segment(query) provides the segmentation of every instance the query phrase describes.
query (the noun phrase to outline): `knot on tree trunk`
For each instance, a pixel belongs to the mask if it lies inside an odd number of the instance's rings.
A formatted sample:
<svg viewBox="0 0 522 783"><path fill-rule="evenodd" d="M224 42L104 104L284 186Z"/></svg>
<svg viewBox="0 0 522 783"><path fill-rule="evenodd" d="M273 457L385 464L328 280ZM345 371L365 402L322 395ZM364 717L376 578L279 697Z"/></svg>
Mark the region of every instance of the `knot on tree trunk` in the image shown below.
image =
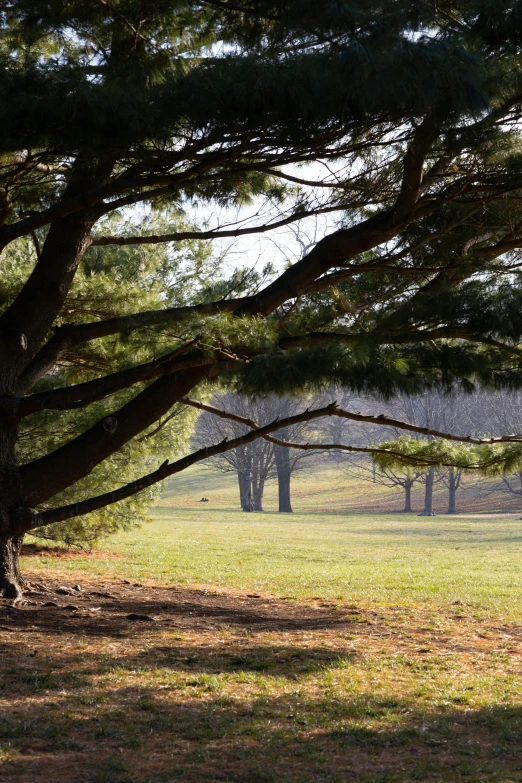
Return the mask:
<svg viewBox="0 0 522 783"><path fill-rule="evenodd" d="M4 352L12 355L21 353L27 350L28 342L26 335L17 329L4 326L0 333L0 339Z"/></svg>
<svg viewBox="0 0 522 783"><path fill-rule="evenodd" d="M110 435L116 431L118 425L118 421L115 417L109 416L104 419L103 423L103 427Z"/></svg>

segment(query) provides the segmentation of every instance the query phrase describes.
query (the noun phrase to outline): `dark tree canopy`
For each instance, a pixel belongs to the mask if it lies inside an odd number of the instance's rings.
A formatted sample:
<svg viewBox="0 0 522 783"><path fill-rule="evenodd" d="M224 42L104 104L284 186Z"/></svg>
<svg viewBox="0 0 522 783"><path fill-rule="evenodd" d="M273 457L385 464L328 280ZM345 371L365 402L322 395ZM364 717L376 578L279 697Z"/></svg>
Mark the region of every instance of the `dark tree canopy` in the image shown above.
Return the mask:
<svg viewBox="0 0 522 783"><path fill-rule="evenodd" d="M521 379L520 249L522 245L521 75L522 4L500 0L438 2L266 0L19 0L3 3L0 18L0 210L3 257L0 328L0 582L5 594L16 594L16 554L23 533L118 502L204 456L201 452L160 468L118 490L87 498L80 483L133 441L153 431L187 394L205 394L209 384L225 383L251 393L290 391L332 384L385 395L453 385L519 386ZM194 279L174 298L170 290L181 270L170 261L191 242L255 234L327 213L337 221L301 259L267 280L255 275L218 273L204 282ZM114 271L123 258L116 248L168 247L161 274L149 272L141 281L142 297L122 304ZM33 452L18 447L19 435L45 415L59 437L51 450L42 449L36 433ZM222 225L197 225L197 206L214 205L241 216ZM113 302L94 288L83 300L78 289L85 275L94 281L107 269L113 274ZM61 425L72 410L94 411L76 434ZM164 281L163 295L148 297L152 279Z"/></svg>

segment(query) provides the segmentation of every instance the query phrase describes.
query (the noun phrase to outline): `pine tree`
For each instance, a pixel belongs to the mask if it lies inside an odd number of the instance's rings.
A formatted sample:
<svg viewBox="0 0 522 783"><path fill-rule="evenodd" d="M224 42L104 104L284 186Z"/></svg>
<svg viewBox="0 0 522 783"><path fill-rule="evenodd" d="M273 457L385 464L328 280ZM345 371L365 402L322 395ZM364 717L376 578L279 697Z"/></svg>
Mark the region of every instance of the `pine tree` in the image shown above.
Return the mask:
<svg viewBox="0 0 522 783"><path fill-rule="evenodd" d="M107 469L118 486L117 461L169 416L188 393L204 395L217 380L248 392L294 391L333 384L389 396L398 390L414 393L433 386L520 385L521 288L518 267L522 241L520 123L522 108L519 4L502 0L425 3L387 0L288 0L121 0L117 4L82 0L19 0L4 4L0 18L0 247L12 273L0 320L0 592L11 597L19 595L18 549L24 533L96 511L128 498L203 457L191 454L112 491L93 495L89 477ZM193 290L185 302L169 301L168 290L183 274L170 264L170 249L189 239L207 241L261 232L326 213L337 217L337 224L295 263L262 285L248 284L240 274L226 288L223 274ZM127 308L75 309L75 288L98 253L93 278L117 263L114 247L166 246L163 299L137 298ZM208 204L229 210L251 206L253 217L227 226L195 225L195 206ZM21 434L43 415L58 437L52 446L35 431L32 442L20 442ZM157 232L134 218L152 206L170 227ZM77 432L69 430L71 411L85 411ZM120 286L111 282L106 297L118 299ZM173 216L185 214L190 225L182 228ZM244 436L252 439L268 432L266 427ZM307 171L301 164L322 162Z"/></svg>

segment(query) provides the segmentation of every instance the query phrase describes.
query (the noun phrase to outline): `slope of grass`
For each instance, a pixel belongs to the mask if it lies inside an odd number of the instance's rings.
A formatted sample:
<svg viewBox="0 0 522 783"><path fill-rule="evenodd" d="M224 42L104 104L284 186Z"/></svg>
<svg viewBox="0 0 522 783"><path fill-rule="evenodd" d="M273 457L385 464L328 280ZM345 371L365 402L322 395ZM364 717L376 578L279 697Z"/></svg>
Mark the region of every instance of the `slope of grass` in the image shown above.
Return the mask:
<svg viewBox="0 0 522 783"><path fill-rule="evenodd" d="M401 488L384 486L371 481L362 481L330 463L316 465L309 471L296 473L292 479L292 500L294 511L299 512L312 511L322 513L358 513L399 512L404 506L404 494ZM195 467L169 479L160 504L183 508L198 508L202 497L209 498L209 507L230 510L237 509L239 501L237 480L234 473L218 473L205 467ZM463 513L522 513L522 497L508 492L501 482L466 476L457 494L457 507ZM434 487L434 508L437 513L444 514L448 506L448 491L442 481ZM278 511L277 481L271 480L265 485L264 508L268 511ZM412 497L413 509L422 510L424 487L418 483L413 486Z"/></svg>

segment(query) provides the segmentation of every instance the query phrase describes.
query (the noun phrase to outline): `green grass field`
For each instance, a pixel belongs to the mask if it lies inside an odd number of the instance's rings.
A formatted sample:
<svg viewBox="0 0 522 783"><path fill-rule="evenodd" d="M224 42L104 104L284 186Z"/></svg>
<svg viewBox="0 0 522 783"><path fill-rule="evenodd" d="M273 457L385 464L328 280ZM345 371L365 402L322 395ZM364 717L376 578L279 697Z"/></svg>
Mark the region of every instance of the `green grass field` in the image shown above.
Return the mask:
<svg viewBox="0 0 522 783"><path fill-rule="evenodd" d="M422 517L392 513L323 513L320 509L329 486L331 498L337 492L329 473L314 485L311 476L302 476L297 487L297 505L304 505L299 497L312 482L308 505L319 495L319 509L286 515L270 512L249 515L230 508L236 503L237 490L231 477L197 471L170 485L154 512L154 521L132 532L117 535L101 544L101 555L58 559L45 556L30 559L30 566L109 577L125 577L150 583L207 586L259 591L304 600L317 596L342 601L362 601L366 603L450 605L457 600L476 610L519 618L522 610L522 523L514 514ZM377 497L387 490L363 484L360 491ZM213 499L207 504L197 503L204 491ZM358 490L350 485L349 494Z"/></svg>
<svg viewBox="0 0 522 783"><path fill-rule="evenodd" d="M104 578L123 577L149 583L225 587L246 591L260 591L301 600L317 596L349 602L414 605L421 604L448 605L458 600L477 610L518 618L522 617L522 522L512 517L483 518L449 517L421 518L398 515L323 515L311 513L283 516L273 513L251 516L236 512L208 509L184 510L161 506L155 511L155 521L136 531L119 535L103 544L103 551L122 556L57 558L44 555L30 558L30 569L70 572L79 579L81 570Z"/></svg>
<svg viewBox="0 0 522 783"><path fill-rule="evenodd" d="M383 500L371 486L340 485L332 472L298 479L294 502L300 513L279 515L273 511L275 495L268 493L266 513L248 515L235 510L236 488L233 479L194 470L169 485L149 524L103 542L94 555L40 551L24 558L32 603L17 610L0 607L0 780L28 783L219 783L520 783L522 779L522 523L515 514L422 518L385 512L346 511L358 502L373 509ZM81 585L75 599L55 592L57 585ZM211 499L207 504L197 503L202 494Z"/></svg>

